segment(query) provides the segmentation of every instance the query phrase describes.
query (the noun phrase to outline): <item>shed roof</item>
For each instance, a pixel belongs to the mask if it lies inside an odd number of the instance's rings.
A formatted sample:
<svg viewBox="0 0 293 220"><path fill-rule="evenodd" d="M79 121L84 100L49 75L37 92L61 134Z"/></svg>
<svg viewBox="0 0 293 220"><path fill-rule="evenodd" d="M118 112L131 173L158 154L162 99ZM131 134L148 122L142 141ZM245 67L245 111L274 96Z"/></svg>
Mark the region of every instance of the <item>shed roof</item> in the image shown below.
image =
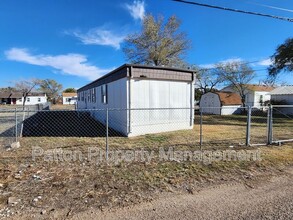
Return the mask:
<svg viewBox="0 0 293 220"><path fill-rule="evenodd" d="M275 89L270 92L270 95L293 95L293 86L281 86L283 87L279 87Z"/></svg>
<svg viewBox="0 0 293 220"><path fill-rule="evenodd" d="M224 105L240 105L242 104L240 95L236 93L228 92L214 92L219 96L221 104Z"/></svg>

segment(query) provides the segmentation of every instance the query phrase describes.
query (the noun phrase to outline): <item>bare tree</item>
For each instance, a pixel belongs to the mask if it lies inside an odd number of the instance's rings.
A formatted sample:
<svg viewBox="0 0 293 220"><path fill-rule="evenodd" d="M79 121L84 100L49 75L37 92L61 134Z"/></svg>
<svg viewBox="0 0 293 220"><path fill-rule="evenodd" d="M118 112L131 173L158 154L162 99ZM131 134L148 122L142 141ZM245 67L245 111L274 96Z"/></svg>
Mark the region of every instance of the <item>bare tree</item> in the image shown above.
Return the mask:
<svg viewBox="0 0 293 220"><path fill-rule="evenodd" d="M224 82L223 81L222 77L218 74L218 71L213 68L209 69L205 69L195 68L196 74L196 79L197 77L196 83L196 87L200 90L202 94L204 94L211 91L214 91L216 86L222 82Z"/></svg>
<svg viewBox="0 0 293 220"><path fill-rule="evenodd" d="M240 95L243 108L245 105L245 99L247 92L248 86L251 81L255 76L253 69L247 64L246 63L235 61L237 62L221 63L216 65L216 69L217 73L221 78L221 79L232 87L234 91L238 93Z"/></svg>
<svg viewBox="0 0 293 220"><path fill-rule="evenodd" d="M53 105L54 104L56 103L56 99L61 91L62 91L62 85L60 84L56 81L52 79L45 79L40 81L40 88L39 90L47 94L48 98L49 101L53 101Z"/></svg>
<svg viewBox="0 0 293 220"><path fill-rule="evenodd" d="M22 93L23 101L23 109L25 108L25 104L27 99L27 97L35 88L37 86L40 84L40 80L38 79L32 79L30 80L24 80L16 82L14 87L19 91Z"/></svg>
<svg viewBox="0 0 293 220"><path fill-rule="evenodd" d="M126 44L123 49L124 52L128 60L133 63L152 65L159 66L165 66L182 67L184 64L182 57L186 51L190 48L190 42L186 39L186 35L184 32L180 32L179 29L181 23L175 16L171 16L164 24L164 18L161 16L156 19L151 15L146 15L143 21L142 32L130 35L126 38Z"/></svg>

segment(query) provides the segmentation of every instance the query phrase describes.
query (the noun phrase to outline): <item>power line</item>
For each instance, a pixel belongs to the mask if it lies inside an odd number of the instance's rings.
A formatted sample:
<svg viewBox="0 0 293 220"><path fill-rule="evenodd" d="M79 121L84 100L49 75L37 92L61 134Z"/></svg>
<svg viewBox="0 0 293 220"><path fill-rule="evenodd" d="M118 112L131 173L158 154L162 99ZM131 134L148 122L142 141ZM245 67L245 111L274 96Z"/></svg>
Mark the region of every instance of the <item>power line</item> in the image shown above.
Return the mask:
<svg viewBox="0 0 293 220"><path fill-rule="evenodd" d="M255 12L247 11L236 9L229 8L213 5L205 4L191 1L181 0L171 0L177 2L189 4L205 7L217 9L229 11L240 13L248 14L253 15L259 16L272 18L286 21L291 22L293 22L293 18L282 17L274 15L266 14Z"/></svg>

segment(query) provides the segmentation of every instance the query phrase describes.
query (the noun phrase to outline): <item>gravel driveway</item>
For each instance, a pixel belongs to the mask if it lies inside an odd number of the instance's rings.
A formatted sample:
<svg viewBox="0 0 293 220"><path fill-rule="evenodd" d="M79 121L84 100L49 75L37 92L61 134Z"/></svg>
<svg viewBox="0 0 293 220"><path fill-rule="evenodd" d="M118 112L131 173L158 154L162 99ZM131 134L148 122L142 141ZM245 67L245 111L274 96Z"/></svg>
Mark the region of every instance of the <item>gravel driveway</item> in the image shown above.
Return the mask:
<svg viewBox="0 0 293 220"><path fill-rule="evenodd" d="M226 184L202 190L193 194L176 195L172 194L163 195L157 200L147 203L145 203L131 207L116 210L108 212L103 212L92 210L75 216L71 219L161 219L248 219L293 219L293 167L285 171L284 175L279 176L275 176L269 179L249 185L241 183Z"/></svg>

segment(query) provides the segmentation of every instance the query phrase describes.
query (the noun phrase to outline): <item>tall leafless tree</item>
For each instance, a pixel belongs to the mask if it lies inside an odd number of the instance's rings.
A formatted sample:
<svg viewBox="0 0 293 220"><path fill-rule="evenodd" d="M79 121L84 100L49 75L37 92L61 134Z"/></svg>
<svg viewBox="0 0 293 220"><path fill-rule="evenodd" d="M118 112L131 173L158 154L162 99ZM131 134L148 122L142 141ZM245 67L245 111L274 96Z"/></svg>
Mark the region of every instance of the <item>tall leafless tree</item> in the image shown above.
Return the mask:
<svg viewBox="0 0 293 220"><path fill-rule="evenodd" d="M164 24L164 19L161 15L157 19L151 15L146 15L143 21L142 28L140 33L129 35L126 39L126 43L123 50L128 60L132 63L161 66L181 67L185 65L185 63L183 60L183 56L190 47L190 41L186 39L186 35L184 32L180 32L179 29L181 23L176 16L171 16Z"/></svg>
<svg viewBox="0 0 293 220"><path fill-rule="evenodd" d="M249 84L255 76L255 74L253 70L248 64L242 62L234 61L236 62L221 63L216 65L216 69L217 73L221 78L221 79L232 87L234 91L238 93L239 94L241 98L242 106L245 107L245 99L249 85Z"/></svg>

